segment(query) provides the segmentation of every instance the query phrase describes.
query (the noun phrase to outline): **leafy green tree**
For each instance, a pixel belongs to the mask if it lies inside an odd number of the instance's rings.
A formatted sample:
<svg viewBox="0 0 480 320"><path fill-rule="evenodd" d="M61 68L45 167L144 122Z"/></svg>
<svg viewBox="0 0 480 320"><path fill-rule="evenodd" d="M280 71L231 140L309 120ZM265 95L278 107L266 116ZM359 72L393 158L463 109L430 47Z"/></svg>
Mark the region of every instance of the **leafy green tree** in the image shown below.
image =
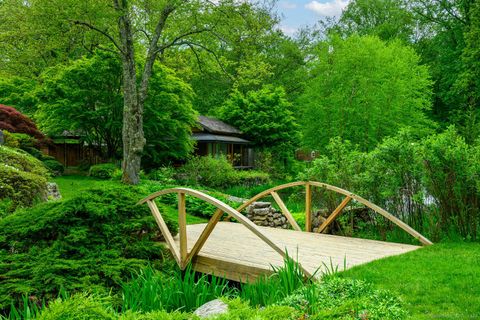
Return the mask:
<svg viewBox="0 0 480 320"><path fill-rule="evenodd" d="M288 102L284 89L280 87L275 87L268 86L256 91L250 91L245 95L236 90L222 107L220 111L220 117L228 123L237 127L252 141L260 148L274 150L281 152L280 156L284 156L294 150L298 143L298 126L295 119L292 104Z"/></svg>
<svg viewBox="0 0 480 320"><path fill-rule="evenodd" d="M411 41L414 33L415 22L411 10L410 12L404 0L355 0L350 2L340 17L337 27L344 34L349 35L353 34L368 35L374 35L385 41L399 39L407 42Z"/></svg>
<svg viewBox="0 0 480 320"><path fill-rule="evenodd" d="M0 80L0 103L3 104L13 106L22 113L29 116L33 116L36 110L37 101L34 93L36 85L36 81L27 78L13 77L7 77Z"/></svg>
<svg viewBox="0 0 480 320"><path fill-rule="evenodd" d="M407 125L417 129L423 129L432 125L423 113L430 108L431 86L427 67L419 65L419 58L412 49L403 45L398 40L386 44L376 37L366 36L352 36L344 40L334 36L328 41L320 43L317 49L315 59L310 66L312 79L307 82L307 87L299 102L302 107L303 137L305 146L322 151L332 137L339 137L358 145L362 151L371 149L386 136L394 135L400 128Z"/></svg>
<svg viewBox="0 0 480 320"><path fill-rule="evenodd" d="M120 59L114 54L98 50L95 55L80 59L67 66L60 65L47 71L42 77L43 83L38 93L39 109L36 116L44 130L51 134L58 134L66 130L78 131L83 134L85 141L94 146L106 146L105 156L109 158L118 158L121 153L122 141L123 98L122 89L122 75ZM151 166L172 158L183 157L193 149L190 140L190 129L195 121L195 114L192 108L193 93L190 87L174 75L172 71L158 64L153 72L150 85L151 93L145 105L146 118L144 122L145 134L147 141L144 163Z"/></svg>
<svg viewBox="0 0 480 320"><path fill-rule="evenodd" d="M473 143L475 139L479 137L480 133L480 126L477 119L480 115L480 46L479 42L480 36L480 1L477 1L471 9L470 24L464 35L466 43L462 53L462 59L463 69L458 78L456 84L457 93L460 97L462 104L462 110L464 115L461 129L463 135L469 143Z"/></svg>
<svg viewBox="0 0 480 320"><path fill-rule="evenodd" d="M122 142L121 138L122 122L121 65L115 55L104 52L99 52L91 57L85 57L75 61L69 65L59 65L48 70L42 75L42 84L38 94L39 106L36 116L41 127L45 132L51 135L57 135L66 130L79 132L88 144L99 147L100 152L102 144L106 146L105 154L106 158L117 158Z"/></svg>

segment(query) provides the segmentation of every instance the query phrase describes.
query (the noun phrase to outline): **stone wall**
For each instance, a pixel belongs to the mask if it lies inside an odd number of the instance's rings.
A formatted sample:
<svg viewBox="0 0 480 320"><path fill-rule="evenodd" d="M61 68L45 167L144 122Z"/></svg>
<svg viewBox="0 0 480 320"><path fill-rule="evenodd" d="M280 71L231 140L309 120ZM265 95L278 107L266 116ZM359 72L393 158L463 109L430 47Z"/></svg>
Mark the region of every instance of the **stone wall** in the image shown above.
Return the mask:
<svg viewBox="0 0 480 320"><path fill-rule="evenodd" d="M290 225L287 220L285 216L280 212L273 208L270 202L255 202L247 207L247 217L257 225L263 226L286 229L290 228Z"/></svg>

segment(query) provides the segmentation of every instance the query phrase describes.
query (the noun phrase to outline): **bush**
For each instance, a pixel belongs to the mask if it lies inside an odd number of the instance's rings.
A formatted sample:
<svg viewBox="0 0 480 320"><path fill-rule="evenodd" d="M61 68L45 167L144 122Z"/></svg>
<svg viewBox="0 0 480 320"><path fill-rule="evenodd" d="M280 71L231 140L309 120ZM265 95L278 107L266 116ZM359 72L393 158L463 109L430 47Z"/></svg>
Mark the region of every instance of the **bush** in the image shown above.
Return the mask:
<svg viewBox="0 0 480 320"><path fill-rule="evenodd" d="M407 315L406 311L402 308L401 301L389 292L377 290L373 289L371 285L359 280L345 279L329 276L331 277L324 277L321 282L308 286L302 287L293 294L283 300L278 304L289 306L296 309L302 313L308 315L308 319L373 319L371 320L405 319Z"/></svg>
<svg viewBox="0 0 480 320"><path fill-rule="evenodd" d="M56 160L52 159L47 159L49 160L44 160L42 161L46 168L48 168L48 169L53 176L58 176L62 175L65 169L63 165L64 164L62 164Z"/></svg>
<svg viewBox="0 0 480 320"><path fill-rule="evenodd" d="M224 188L237 185L254 186L252 185L267 183L270 181L268 174L256 171L239 171L235 170L231 163L224 157L215 158L210 156L203 156L201 157L195 157L191 159L182 167L178 176L178 180L183 180L186 184L195 185L200 185L215 188Z"/></svg>
<svg viewBox="0 0 480 320"><path fill-rule="evenodd" d="M0 146L0 200L11 201L8 207L8 212L3 211L3 214L14 211L18 207L30 206L37 202L46 199L46 183L49 176L47 170L41 162L22 150L9 148L10 147ZM3 210L7 210L5 205Z"/></svg>
<svg viewBox="0 0 480 320"><path fill-rule="evenodd" d="M117 166L111 163L107 163L103 164L100 164L91 166L89 170L89 175L96 178L101 179L108 180L106 179L111 179L115 176L118 171L120 171L117 167Z"/></svg>
<svg viewBox="0 0 480 320"><path fill-rule="evenodd" d="M175 169L172 167L161 167L152 170L148 173L147 177L150 181L151 180L157 181L164 184L171 184L175 183Z"/></svg>
<svg viewBox="0 0 480 320"><path fill-rule="evenodd" d="M469 146L452 126L443 133L426 139L423 144L424 183L428 194L432 196L438 206L439 224L444 233L457 232L463 237L476 240L478 227L480 222L479 197L478 183L480 176L480 149L476 146Z"/></svg>
<svg viewBox="0 0 480 320"><path fill-rule="evenodd" d="M57 299L50 303L47 308L43 311L37 319L40 320L58 320L63 319L68 320L89 320L93 319L104 320L112 320L117 319L114 314L112 309L99 297L83 294L78 294L66 299Z"/></svg>
<svg viewBox="0 0 480 320"><path fill-rule="evenodd" d="M17 137L13 134L6 130L2 130L2 131L4 138L4 146L12 148L18 148L20 147L20 143Z"/></svg>
<svg viewBox="0 0 480 320"><path fill-rule="evenodd" d="M33 121L29 118L18 111L14 108L0 104L0 130L6 130L13 133L23 133L40 140L44 140L45 136L38 129Z"/></svg>
<svg viewBox="0 0 480 320"><path fill-rule="evenodd" d="M139 206L135 204L142 195L142 190L134 187L116 186L84 191L76 197L69 200L45 203L28 210L18 210L0 221L0 274L2 274L2 286L0 286L0 308L4 308L24 294L34 295L40 299L56 297L61 287L69 292L81 290L108 292L111 288L118 289L121 283L130 278L131 274L151 263L155 266L164 266L167 251L159 242L161 236L154 219L146 206ZM168 227L174 235L177 231L177 223L165 218Z"/></svg>

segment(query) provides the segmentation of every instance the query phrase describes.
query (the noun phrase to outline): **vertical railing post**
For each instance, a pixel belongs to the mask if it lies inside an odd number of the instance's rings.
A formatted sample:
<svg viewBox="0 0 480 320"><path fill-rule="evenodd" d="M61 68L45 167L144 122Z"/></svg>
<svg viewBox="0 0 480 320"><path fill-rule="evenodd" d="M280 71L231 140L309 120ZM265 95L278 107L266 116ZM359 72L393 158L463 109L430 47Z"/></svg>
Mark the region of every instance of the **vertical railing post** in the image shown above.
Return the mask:
<svg viewBox="0 0 480 320"><path fill-rule="evenodd" d="M305 228L307 232L311 232L312 228L311 208L311 186L309 182L308 181L305 185L306 189L305 196L306 194L305 201Z"/></svg>
<svg viewBox="0 0 480 320"><path fill-rule="evenodd" d="M186 219L186 208L185 193L178 193L178 217L180 245L180 253L181 267L182 271L186 267L187 253L188 255L187 248L187 242Z"/></svg>

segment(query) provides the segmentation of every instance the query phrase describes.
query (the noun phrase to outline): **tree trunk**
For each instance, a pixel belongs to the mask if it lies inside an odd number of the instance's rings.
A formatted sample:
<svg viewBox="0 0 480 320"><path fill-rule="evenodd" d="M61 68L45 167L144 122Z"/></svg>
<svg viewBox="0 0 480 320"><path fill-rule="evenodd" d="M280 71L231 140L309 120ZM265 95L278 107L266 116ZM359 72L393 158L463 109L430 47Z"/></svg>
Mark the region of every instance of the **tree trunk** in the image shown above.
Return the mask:
<svg viewBox="0 0 480 320"><path fill-rule="evenodd" d="M122 137L123 137L123 158L122 169L123 169L122 182L129 184L138 184L140 181L141 158L145 142L143 127L143 109L144 99L140 100L137 88L134 44L131 23L125 1L119 6L122 11L122 15L120 16L118 21L122 52L121 52L123 72L124 100Z"/></svg>

